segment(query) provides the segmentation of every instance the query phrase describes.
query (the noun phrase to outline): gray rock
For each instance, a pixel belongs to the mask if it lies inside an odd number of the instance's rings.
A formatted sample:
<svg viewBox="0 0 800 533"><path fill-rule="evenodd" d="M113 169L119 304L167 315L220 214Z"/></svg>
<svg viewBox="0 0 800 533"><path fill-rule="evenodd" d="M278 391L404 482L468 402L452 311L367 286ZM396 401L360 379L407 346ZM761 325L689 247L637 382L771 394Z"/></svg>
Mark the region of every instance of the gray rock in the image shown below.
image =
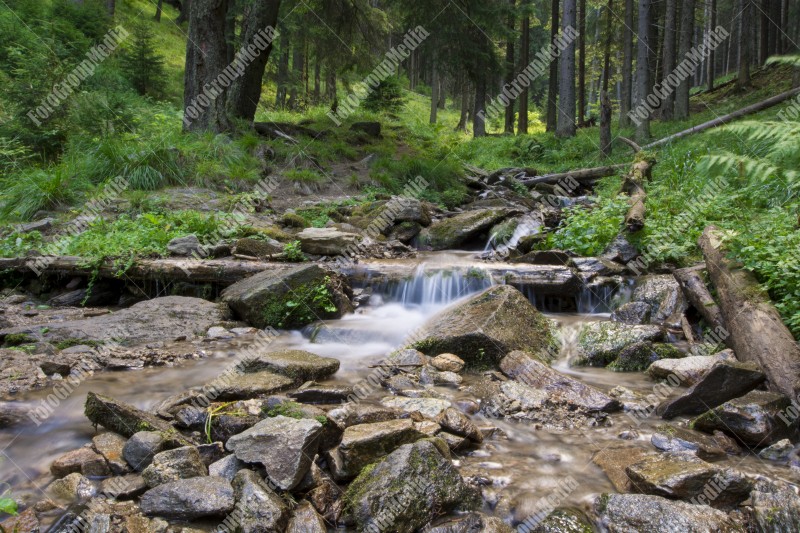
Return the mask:
<svg viewBox="0 0 800 533"><path fill-rule="evenodd" d="M349 289L343 279L337 274L328 271L315 264L306 264L282 268L273 268L246 278L226 288L222 293L222 300L230 306L236 314L253 326L260 328L272 327L288 329L305 325L315 320L322 319L340 318L344 313L353 312L348 295ZM289 313L286 304L299 294L303 294L325 286L329 296L326 302L309 300L300 312Z"/></svg>
<svg viewBox="0 0 800 533"><path fill-rule="evenodd" d="M145 492L149 488L141 475L137 473L130 473L122 476L107 478L101 481L100 488L100 493L110 498L121 500L131 499L139 496Z"/></svg>
<svg viewBox="0 0 800 533"><path fill-rule="evenodd" d="M776 533L796 533L800 525L800 497L793 486L783 481L775 480L759 480L751 493L751 505L748 513L754 531Z"/></svg>
<svg viewBox="0 0 800 533"><path fill-rule="evenodd" d="M554 265L571 266L571 259L570 255L563 251L559 250L534 250L518 258L512 260L513 263L523 263L537 265Z"/></svg>
<svg viewBox="0 0 800 533"><path fill-rule="evenodd" d="M236 530L242 533L254 533L281 532L285 530L289 520L289 510L285 502L257 475L253 471L244 469L238 472L232 483L236 500L236 506L235 510L238 526Z"/></svg>
<svg viewBox="0 0 800 533"><path fill-rule="evenodd" d="M197 448L187 446L161 452L155 455L150 465L142 471L142 476L149 487L153 487L176 480L208 475L207 469L201 458Z"/></svg>
<svg viewBox="0 0 800 533"><path fill-rule="evenodd" d="M80 473L88 477L99 477L108 476L110 472L108 467L104 458L89 447L84 447L65 453L58 458L51 464L50 471L54 477L61 478L73 473Z"/></svg>
<svg viewBox="0 0 800 533"><path fill-rule="evenodd" d="M656 413L667 419L682 415L692 415L699 414L718 406L726 401L740 396L754 389L765 381L766 377L757 364L751 363L723 361L718 363L713 367L694 385L676 398L663 401L656 409Z"/></svg>
<svg viewBox="0 0 800 533"><path fill-rule="evenodd" d="M654 324L663 324L668 322L673 326L677 319L679 324L680 315L687 309L688 304L676 279L671 275L650 275L639 278L632 296L632 301L647 303L650 307L650 321Z"/></svg>
<svg viewBox="0 0 800 533"><path fill-rule="evenodd" d="M639 254L638 249L627 240L624 235L619 234L606 248L601 257L604 259L615 262L626 264L636 258Z"/></svg>
<svg viewBox="0 0 800 533"><path fill-rule="evenodd" d="M424 246L434 250L454 249L474 236L485 233L494 225L519 212L512 209L504 208L495 209L479 209L463 212L451 217L434 222L431 226L423 230L418 237L418 241Z"/></svg>
<svg viewBox="0 0 800 533"><path fill-rule="evenodd" d="M209 465L208 470L210 476L220 477L232 482L234 477L238 471L245 468L245 464L234 455L229 455Z"/></svg>
<svg viewBox="0 0 800 533"><path fill-rule="evenodd" d="M201 246L199 239L194 235L187 235L189 236L175 238L169 241L167 245L167 250L171 255L178 256L189 256L199 251Z"/></svg>
<svg viewBox="0 0 800 533"><path fill-rule="evenodd" d="M438 370L444 372L446 371L458 373L462 371L466 363L461 358L456 355L448 353L444 353L438 355L431 360L431 365Z"/></svg>
<svg viewBox="0 0 800 533"><path fill-rule="evenodd" d="M334 228L311 228L306 228L297 235L301 243L301 248L304 252L315 255L330 256L349 255L358 251L358 245L362 238L359 234L344 232Z"/></svg>
<svg viewBox="0 0 800 533"><path fill-rule="evenodd" d="M787 462L795 448L789 439L783 439L760 451L757 455L762 459L779 462Z"/></svg>
<svg viewBox="0 0 800 533"><path fill-rule="evenodd" d="M546 517L542 518L540 514L535 514L517 526L516 531L525 531L524 527L531 526L526 530L532 533L588 533L594 531L592 522L586 517L584 513L576 509L568 508L558 508L549 513ZM534 512L540 513L542 508L535 508ZM540 498L534 500L538 503Z"/></svg>
<svg viewBox="0 0 800 533"><path fill-rule="evenodd" d="M230 438L226 444L227 449L233 452L237 458L247 463L260 463L265 467L270 480L282 490L290 490L299 484L308 470L317 451L323 427L318 421L309 419L297 419L279 416L261 421L251 428Z"/></svg>
<svg viewBox="0 0 800 533"><path fill-rule="evenodd" d="M501 519L494 517L489 517L480 513L473 512L457 518L448 518L424 529L424 533L474 533L478 532L485 533L514 533L515 529L505 523Z"/></svg>
<svg viewBox="0 0 800 533"><path fill-rule="evenodd" d="M47 494L55 499L70 502L90 498L96 494L96 489L92 483L85 477L77 472L73 472L61 479L54 480L46 489Z"/></svg>
<svg viewBox="0 0 800 533"><path fill-rule="evenodd" d="M28 233L33 231L37 231L41 232L49 230L52 226L55 221L55 219L51 217L47 217L42 219L18 225L16 229L17 233Z"/></svg>
<svg viewBox="0 0 800 533"><path fill-rule="evenodd" d="M451 406L451 402L443 399L422 397L418 398L414 398L394 396L387 396L380 401L382 406L398 410L409 413L418 412L429 418L434 418L445 409Z"/></svg>
<svg viewBox="0 0 800 533"><path fill-rule="evenodd" d="M287 396L300 403L319 404L329 404L344 403L347 399L354 391L352 387L342 386L322 386L311 384L313 385L304 386L292 392L287 393Z"/></svg>
<svg viewBox="0 0 800 533"><path fill-rule="evenodd" d="M500 369L507 376L535 389L546 392L553 403L563 403L583 409L590 412L595 411L613 412L622 409L619 401L586 384L573 378L561 374L534 358L531 354L520 351L513 351L500 361Z"/></svg>
<svg viewBox="0 0 800 533"><path fill-rule="evenodd" d="M693 420L691 427L709 433L718 430L728 434L747 446L755 448L768 446L780 440L790 437L797 425L797 421L786 417L784 413L791 403L790 399L777 393L758 391L752 391L742 397L731 400L715 408L710 410ZM784 420L791 421L788 425Z"/></svg>
<svg viewBox="0 0 800 533"><path fill-rule="evenodd" d="M650 317L652 310L650 304L640 301L638 302L629 302L623 305L612 313L611 318L614 321L632 325L639 325L649 323Z"/></svg>
<svg viewBox="0 0 800 533"><path fill-rule="evenodd" d="M585 274L601 276L616 276L625 273L625 267L613 261L600 257L576 257L571 259L578 271Z"/></svg>
<svg viewBox="0 0 800 533"><path fill-rule="evenodd" d="M253 372L265 370L291 378L295 385L299 385L305 382L325 379L339 370L340 361L330 357L324 357L302 350L280 350L256 355L244 361L242 366L246 372Z"/></svg>
<svg viewBox="0 0 800 533"><path fill-rule="evenodd" d="M445 430L458 436L464 437L474 442L479 443L483 441L483 437L480 431L468 417L453 407L449 407L436 417L436 422Z"/></svg>
<svg viewBox="0 0 800 533"><path fill-rule="evenodd" d="M245 238L237 240L232 251L234 254L259 258L270 258L275 255L283 253L285 247L279 242L270 238L263 239Z"/></svg>
<svg viewBox="0 0 800 533"><path fill-rule="evenodd" d="M334 461L336 468L332 468L332 474L337 481L345 481L356 477L364 467L384 457L402 445L414 442L426 436L417 431L411 419L402 419L376 423L355 425L345 429L340 445L332 450L330 454L335 456Z"/></svg>
<svg viewBox="0 0 800 533"><path fill-rule="evenodd" d="M520 291L508 285L492 287L437 315L425 326L425 338L417 342L412 346L429 355L433 356L444 353L458 353L469 368L478 369L492 367L509 352L515 350L527 350L546 359L554 342L550 324L547 318L534 308Z"/></svg>
<svg viewBox="0 0 800 533"><path fill-rule="evenodd" d="M291 388L294 384L293 380L285 376L266 371L248 373L226 373L205 385L203 390L215 390L215 400L223 401L244 400L267 396Z"/></svg>
<svg viewBox="0 0 800 533"><path fill-rule="evenodd" d="M601 518L601 525L613 533L633 533L637 532L660 533L742 533L746 530L723 512L704 505L695 505L678 501L672 501L658 496L634 494L602 494L596 501L595 505Z"/></svg>
<svg viewBox="0 0 800 533"><path fill-rule="evenodd" d="M584 364L590 366L605 366L614 361L623 349L635 343L646 341L656 342L662 340L663 332L659 326L636 326L607 321L605 322L593 322L584 326L580 331L578 340L577 358L573 364Z"/></svg>
<svg viewBox="0 0 800 533"><path fill-rule="evenodd" d="M221 517L232 511L235 503L234 491L230 483L225 479L214 477L195 477L166 483L149 490L141 498L140 505L144 514L150 516L157 516L174 520L193 520L205 517Z"/></svg>
<svg viewBox="0 0 800 533"><path fill-rule="evenodd" d="M308 501L301 501L299 505L295 508L293 515L289 522L288 526L285 533L327 533L327 528L323 519Z"/></svg>
<svg viewBox="0 0 800 533"><path fill-rule="evenodd" d="M111 432L104 432L92 437L92 443L93 447L106 461L113 475L121 475L130 472L130 468L123 457L123 450L126 443L126 439L118 434Z"/></svg>
<svg viewBox="0 0 800 533"><path fill-rule="evenodd" d="M692 503L726 509L733 508L747 498L752 488L752 481L740 473L728 468L720 468L688 454L668 454L646 457L626 468L626 472L632 483L642 492L677 499L688 500Z"/></svg>
<svg viewBox="0 0 800 533"><path fill-rule="evenodd" d="M737 361L732 350L724 350L716 354L708 356L689 356L679 359L662 359L654 362L647 370L647 374L654 379L667 380L674 385L691 386L698 382L716 363L723 361Z"/></svg>
<svg viewBox="0 0 800 533"><path fill-rule="evenodd" d="M403 445L373 467L366 469L349 487L345 499L350 502L354 518L360 531L375 527L400 533L411 533L426 524L438 514L447 514L457 509L466 510L474 509L478 504L479 498L476 492L466 485L448 457L443 456L439 445L434 439ZM393 501L402 502L390 508L386 503Z"/></svg>
<svg viewBox="0 0 800 533"><path fill-rule="evenodd" d="M135 471L140 472L150 465L155 455L166 448L166 442L161 432L143 431L138 432L131 436L125 444L122 451L122 455L125 460Z"/></svg>
<svg viewBox="0 0 800 533"><path fill-rule="evenodd" d="M351 402L328 412L328 416L332 419L343 429L350 426L358 424L366 424L391 420L399 418L401 413L395 409L379 406Z"/></svg>
<svg viewBox="0 0 800 533"><path fill-rule="evenodd" d="M681 453L680 452L691 453L704 460L712 460L721 459L727 456L726 451L717 442L714 438L699 432L676 426L666 424L658 427L651 437L651 443L658 449L662 451Z"/></svg>

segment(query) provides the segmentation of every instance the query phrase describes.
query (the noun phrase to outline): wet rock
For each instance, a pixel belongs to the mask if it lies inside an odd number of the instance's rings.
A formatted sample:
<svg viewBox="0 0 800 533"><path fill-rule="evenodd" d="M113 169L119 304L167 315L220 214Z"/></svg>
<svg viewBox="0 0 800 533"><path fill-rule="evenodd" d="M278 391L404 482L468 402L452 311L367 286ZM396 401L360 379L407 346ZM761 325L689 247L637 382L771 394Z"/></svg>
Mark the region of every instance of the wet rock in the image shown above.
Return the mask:
<svg viewBox="0 0 800 533"><path fill-rule="evenodd" d="M517 531L523 531L522 524L534 526L527 530L533 533L590 533L594 530L592 522L580 511L576 509L564 508L560 508L554 510L542 519L540 516L534 516L535 522L523 521L521 525L517 527Z"/></svg>
<svg viewBox="0 0 800 533"><path fill-rule="evenodd" d="M752 488L752 480L731 469L718 467L687 454L669 454L647 457L627 467L626 472L632 482L641 492L676 499L689 500L693 503L711 506L717 508L733 508L747 498Z"/></svg>
<svg viewBox="0 0 800 533"><path fill-rule="evenodd" d="M465 365L464 361L456 355L448 353L442 353L431 359L431 365L439 371L444 371L458 373L462 371Z"/></svg>
<svg viewBox="0 0 800 533"><path fill-rule="evenodd" d="M318 319L338 318L353 309L349 299L349 289L338 275L325 270L318 265L311 264L288 267L283 269L271 269L254 275L231 285L222 292L222 300L229 305L237 315L255 327L262 328L269 326L284 328L300 327ZM288 313L287 303L301 295L325 286L329 295L326 302L307 302L308 306L303 312Z"/></svg>
<svg viewBox="0 0 800 533"><path fill-rule="evenodd" d="M783 412L790 406L790 400L786 397L777 393L758 391L751 391L745 396L731 400L697 417L692 423L693 428L709 433L719 430L735 438L742 443L749 447L764 447L790 436L796 426L796 421L786 417ZM784 420L790 420L790 426Z"/></svg>
<svg viewBox="0 0 800 533"><path fill-rule="evenodd" d="M800 497L793 486L783 481L775 480L768 481L759 479L751 493L751 504L748 513L754 531L777 533L793 533L797 531L800 524Z"/></svg>
<svg viewBox="0 0 800 533"><path fill-rule="evenodd" d="M144 493L149 488L142 475L133 473L117 477L112 477L102 480L100 487L100 493L111 498L122 500L131 499L137 497Z"/></svg>
<svg viewBox="0 0 800 533"><path fill-rule="evenodd" d="M682 452L691 453L704 460L713 460L725 458L727 453L717 442L714 438L699 432L676 426L665 424L657 428L651 438L651 443L658 449L662 451L681 453Z"/></svg>
<svg viewBox="0 0 800 533"><path fill-rule="evenodd" d="M383 422L399 418L401 413L393 408L356 403L348 403L341 407L332 410L328 412L328 416L332 419L343 429L350 426L358 424L368 424L378 422Z"/></svg>
<svg viewBox="0 0 800 533"><path fill-rule="evenodd" d="M647 303L650 307L650 322L654 324L662 324L668 322L674 325L677 319L679 325L680 315L688 308L688 304L676 279L671 275L651 275L639 278L632 296L632 301Z"/></svg>
<svg viewBox="0 0 800 533"><path fill-rule="evenodd" d="M648 324L652 310L649 303L641 302L629 302L623 305L613 312L610 320L632 325Z"/></svg>
<svg viewBox="0 0 800 533"><path fill-rule="evenodd" d="M472 238L487 233L489 229L497 223L516 213L516 211L508 208L498 208L496 209L480 209L462 212L452 217L437 221L420 233L418 240L422 245L434 250L453 249Z"/></svg>
<svg viewBox="0 0 800 533"><path fill-rule="evenodd" d="M409 413L418 412L429 418L434 418L439 415L442 411L451 406L451 403L447 400L435 398L424 398L426 397L414 398L393 396L389 396L381 399L381 404L385 407L398 410Z"/></svg>
<svg viewBox="0 0 800 533"><path fill-rule="evenodd" d="M661 328L654 326L635 326L613 322L593 322L581 328L578 339L578 353L574 364L584 364L590 366L605 366L614 361L622 350L633 344L645 341L656 342L662 339L663 335Z"/></svg>
<svg viewBox="0 0 800 533"><path fill-rule="evenodd" d="M618 492L630 492L634 491L643 492L636 487L626 473L627 468L647 457L656 456L652 452L648 452L641 447L627 446L625 447L613 447L605 448L596 453L592 458L592 462L603 470Z"/></svg>
<svg viewBox="0 0 800 533"><path fill-rule="evenodd" d="M95 451L102 455L114 475L120 475L128 473L130 470L127 463L123 457L123 451L126 441L124 437L111 432L104 432L97 435L92 438L92 444Z"/></svg>
<svg viewBox="0 0 800 533"><path fill-rule="evenodd" d="M324 427L316 420L304 419L300 420L281 416L263 420L248 430L230 438L226 444L227 449L233 452L239 460L249 463L259 463L264 466L271 481L282 490L289 490L295 487L303 478L310 466L319 444L319 437Z"/></svg>
<svg viewBox="0 0 800 533"><path fill-rule="evenodd" d="M407 222L401 222L393 226L389 232L388 237L389 240L396 240L405 243L409 243L421 232L423 227L417 222Z"/></svg>
<svg viewBox="0 0 800 533"><path fill-rule="evenodd" d="M225 442L233 436L249 429L259 422L262 417L255 415L242 415L238 413L232 414L223 414L213 417L211 424L211 438L215 441Z"/></svg>
<svg viewBox="0 0 800 533"><path fill-rule="evenodd" d="M332 481L327 479L307 494L307 498L318 513L329 523L337 523L344 509L343 491Z"/></svg>
<svg viewBox="0 0 800 533"><path fill-rule="evenodd" d="M270 258L275 255L283 253L285 247L279 242L271 238L261 239L247 238L237 239L233 249L233 254L259 258Z"/></svg>
<svg viewBox="0 0 800 533"><path fill-rule="evenodd" d="M235 501L233 488L227 480L214 477L195 477L165 483L147 491L141 498L140 506L145 515L177 520L193 520L205 517L221 517L233 510Z"/></svg>
<svg viewBox="0 0 800 533"><path fill-rule="evenodd" d="M0 428L7 428L29 423L33 420L28 415L34 407L33 405L27 403L17 402L4 402L0 401Z"/></svg>
<svg viewBox="0 0 800 533"><path fill-rule="evenodd" d="M723 361L718 363L713 367L694 385L690 389L674 399L665 400L657 408L656 413L667 419L682 415L693 415L702 413L723 403L728 400L741 396L755 388L765 381L766 377L757 364L753 363Z"/></svg>
<svg viewBox="0 0 800 533"><path fill-rule="evenodd" d="M698 382L716 363L723 361L737 361L732 350L725 350L716 354L708 356L688 356L681 359L663 359L655 362L647 369L647 373L652 379L658 379L669 380L673 385L691 386Z"/></svg>
<svg viewBox="0 0 800 533"><path fill-rule="evenodd" d="M160 518L148 519L142 513L138 505L129 501L116 501L109 499L99 498L92 501L71 524L64 524L58 531L82 531L94 533L114 533L118 532L131 533L166 533L169 524ZM184 529L180 533L196 533L196 531Z"/></svg>
<svg viewBox="0 0 800 533"><path fill-rule="evenodd" d="M59 478L64 477L72 473L80 473L88 477L99 477L108 476L110 472L105 460L102 456L88 447L84 447L65 453L58 458L51 464L50 471L53 476Z"/></svg>
<svg viewBox="0 0 800 533"><path fill-rule="evenodd" d="M628 241L624 235L618 235L605 249L601 257L607 260L616 262L626 264L636 258L639 254L638 249Z"/></svg>
<svg viewBox="0 0 800 533"><path fill-rule="evenodd" d="M267 396L291 388L294 384L293 380L285 376L279 375L269 371L262 371L250 373L227 373L204 385L204 390L216 390L215 400L222 401L242 400Z"/></svg>
<svg viewBox="0 0 800 533"><path fill-rule="evenodd" d="M502 285L490 288L437 315L425 326L426 338L415 343L414 347L429 355L457 352L470 368L477 369L491 367L512 350L528 350L547 359L548 348L554 342L549 321L533 307L523 294L511 286Z"/></svg>
<svg viewBox="0 0 800 533"><path fill-rule="evenodd" d="M201 247L199 240L195 235L187 235L189 236L175 238L169 241L167 245L167 251L174 256L190 256L199 251Z"/></svg>
<svg viewBox="0 0 800 533"><path fill-rule="evenodd" d="M463 378L454 372L445 371L443 372L429 371L432 382L435 385L440 385L444 386L457 387L462 384Z"/></svg>
<svg viewBox="0 0 800 533"><path fill-rule="evenodd" d="M236 516L237 526L236 531L243 533L256 533L272 531L284 531L288 523L289 517L289 510L285 502L257 475L253 471L244 469L236 474L232 484L235 493L236 505L234 512Z"/></svg>
<svg viewBox="0 0 800 533"><path fill-rule="evenodd" d="M208 466L208 471L210 476L220 477L232 482L237 472L245 468L245 463L241 461L234 455L228 455Z"/></svg>
<svg viewBox="0 0 800 533"><path fill-rule="evenodd" d="M122 455L125 460L135 471L140 472L150 465L155 455L168 447L162 432L145 431L134 433L125 444L122 451Z"/></svg>
<svg viewBox="0 0 800 533"><path fill-rule="evenodd" d="M302 501L295 509L293 515L288 524L286 533L327 533L327 528L323 519L308 501Z"/></svg>
<svg viewBox="0 0 800 533"><path fill-rule="evenodd" d="M673 359L683 357L685 354L671 344L659 343L652 343L648 341L644 341L635 343L626 347L620 351L618 357L607 368L617 371L629 372L646 370L653 362L663 359Z"/></svg>
<svg viewBox="0 0 800 533"><path fill-rule="evenodd" d="M339 360L329 357L325 357L301 350L282 350L260 354L245 361L243 367L247 373L265 370L279 374L292 379L296 386L308 381L320 380L328 377L338 371L340 364Z"/></svg>
<svg viewBox="0 0 800 533"><path fill-rule="evenodd" d="M0 523L0 527L3 531L10 532L15 532L40 533L40 525L39 520L32 506L19 514L6 519Z"/></svg>
<svg viewBox="0 0 800 533"><path fill-rule="evenodd" d="M664 533L680 532L703 533L741 533L745 530L721 511L704 505L695 505L683 502L670 500L657 496L633 494L603 494L595 501L595 506L601 518L601 525L612 532L641 532Z"/></svg>
<svg viewBox="0 0 800 533"><path fill-rule="evenodd" d="M518 258L512 260L513 263L523 263L537 265L550 265L571 266L571 259L570 255L563 251L559 250L534 250Z"/></svg>
<svg viewBox="0 0 800 533"><path fill-rule="evenodd" d="M347 255L352 252L357 251L358 244L362 238L360 235L341 231L334 228L316 228L312 227L303 229L297 236L301 243L301 248L304 252L315 255L332 256Z"/></svg>
<svg viewBox="0 0 800 533"><path fill-rule="evenodd" d="M96 490L93 484L85 477L78 473L72 473L61 479L57 479L47 487L47 491L48 495L56 499L70 502L76 500L88 498L95 495Z"/></svg>
<svg viewBox="0 0 800 533"><path fill-rule="evenodd" d="M19 327L0 331L0 336L12 333L35 333L48 342L63 341L69 339L86 339L96 341L117 341L121 339L128 344L141 344L172 339L183 336L190 339L202 336L210 327L228 319L229 312L222 306L202 299L179 296L168 296L142 301L132 306L112 313L78 320L54 321L48 322L47 331L43 333L40 325Z"/></svg>
<svg viewBox="0 0 800 533"><path fill-rule="evenodd" d="M447 514L457 509L468 510L475 508L480 500L477 493L466 484L450 461L432 440L424 440L411 444L403 445L373 467L364 470L348 489L346 499L350 504L358 528L363 531L376 526L383 530L390 530L399 533L410 533L425 525L438 514ZM399 505L387 506L391 501L396 501Z"/></svg>
<svg viewBox="0 0 800 533"><path fill-rule="evenodd" d="M390 377L383 382L384 386L393 392L400 393L403 391L408 391L420 388L419 383L415 376L403 374L397 374Z"/></svg>
<svg viewBox="0 0 800 533"><path fill-rule="evenodd" d="M625 267L613 261L599 257L573 257L572 262L578 271L589 276L616 276L625 273Z"/></svg>
<svg viewBox="0 0 800 533"><path fill-rule="evenodd" d="M206 339L217 340L228 339L233 338L234 334L225 328L220 326L216 326L209 329L206 334Z"/></svg>
<svg viewBox="0 0 800 533"><path fill-rule="evenodd" d="M789 439L783 439L760 451L757 455L762 459L779 462L787 462L795 448Z"/></svg>
<svg viewBox="0 0 800 533"><path fill-rule="evenodd" d="M520 351L515 351L510 353L500 361L500 369L507 376L535 389L546 392L551 402L571 405L590 412L595 411L615 412L621 409L621 404L617 400L582 382L570 377L561 374L534 358L531 354Z"/></svg>
<svg viewBox="0 0 800 533"><path fill-rule="evenodd" d="M196 447L181 447L157 453L154 457L150 465L142 471L142 476L149 487L153 487L176 480L209 475L207 470Z"/></svg>
<svg viewBox="0 0 800 533"><path fill-rule="evenodd" d="M353 394L353 388L345 386L326 386L312 385L304 386L295 391L287 393L287 396L301 403L320 404L332 404L345 402L349 396Z"/></svg>
<svg viewBox="0 0 800 533"><path fill-rule="evenodd" d="M356 477L364 467L382 458L402 445L414 442L426 436L415 429L412 419L403 419L376 423L351 426L345 429L340 445L329 452L333 457L329 463L332 467L332 474L337 481L344 481Z"/></svg>
<svg viewBox="0 0 800 533"><path fill-rule="evenodd" d="M481 513L475 513L473 512L457 518L449 518L438 521L433 525L426 527L423 531L426 533L472 533L476 532L487 533L513 533L515 530L500 519L495 517L489 517Z"/></svg>

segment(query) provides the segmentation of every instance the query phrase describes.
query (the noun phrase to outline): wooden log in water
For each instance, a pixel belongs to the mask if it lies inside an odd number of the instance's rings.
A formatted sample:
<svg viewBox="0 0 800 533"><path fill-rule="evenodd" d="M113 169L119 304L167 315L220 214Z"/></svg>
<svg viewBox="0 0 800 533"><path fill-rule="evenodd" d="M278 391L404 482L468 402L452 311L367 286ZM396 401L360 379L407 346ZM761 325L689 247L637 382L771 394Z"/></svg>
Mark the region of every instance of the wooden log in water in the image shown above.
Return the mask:
<svg viewBox="0 0 800 533"><path fill-rule="evenodd" d="M673 272L675 278L689 302L712 329L717 330L725 325L721 310L711 295L701 274L706 267L703 265L699 267L691 267L682 269L678 269Z"/></svg>
<svg viewBox="0 0 800 533"><path fill-rule="evenodd" d="M653 163L651 160L643 159L634 163L630 171L626 176L623 185L623 191L629 195L629 209L626 215L624 222L626 229L630 232L635 232L641 230L645 224L645 204L647 196L644 187L644 181L649 180Z"/></svg>

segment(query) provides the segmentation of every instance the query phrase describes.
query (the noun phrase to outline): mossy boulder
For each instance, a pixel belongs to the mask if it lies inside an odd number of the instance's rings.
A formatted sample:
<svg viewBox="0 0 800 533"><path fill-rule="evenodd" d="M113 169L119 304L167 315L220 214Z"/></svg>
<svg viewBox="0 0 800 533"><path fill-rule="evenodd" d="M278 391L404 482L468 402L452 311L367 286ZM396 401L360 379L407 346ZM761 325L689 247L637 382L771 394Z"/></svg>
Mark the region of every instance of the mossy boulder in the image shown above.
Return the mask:
<svg viewBox="0 0 800 533"><path fill-rule="evenodd" d="M226 288L222 294L222 298L237 315L255 327L295 328L300 327L316 320L338 318L344 314L353 310L349 297L352 293L344 278L317 265L300 265L291 267L265 271L240 281Z"/></svg>
<svg viewBox="0 0 800 533"><path fill-rule="evenodd" d="M468 240L484 233L488 234L489 230L499 222L518 212L514 210L505 208L496 209L481 209L463 212L452 217L435 222L420 233L419 239L421 244L433 250L443 250L457 247Z"/></svg>
<svg viewBox="0 0 800 533"><path fill-rule="evenodd" d="M430 356L446 353L454 353L464 360L467 368L476 369L492 367L509 352L516 350L527 351L546 361L550 361L555 341L549 320L537 310L520 291L513 287L503 285L489 288L460 304L446 310L431 319L424 329L426 337L414 343L412 347Z"/></svg>
<svg viewBox="0 0 800 533"><path fill-rule="evenodd" d="M657 496L638 494L601 494L595 503L602 525L609 531L627 532L631 531L664 532L703 532L736 533L746 530L724 512L705 505L698 505L671 500Z"/></svg>
<svg viewBox="0 0 800 533"><path fill-rule="evenodd" d="M654 362L663 359L676 359L684 357L686 354L673 345L664 343L654 343L647 341L632 344L621 351L615 361L608 365L610 369L623 372L644 371L648 369Z"/></svg>
<svg viewBox="0 0 800 533"><path fill-rule="evenodd" d="M636 326L613 322L604 321L591 323L584 326L579 333L577 357L572 363L582 365L604 367L614 361L624 349L634 344L647 341L654 342L662 340L663 332L659 326Z"/></svg>

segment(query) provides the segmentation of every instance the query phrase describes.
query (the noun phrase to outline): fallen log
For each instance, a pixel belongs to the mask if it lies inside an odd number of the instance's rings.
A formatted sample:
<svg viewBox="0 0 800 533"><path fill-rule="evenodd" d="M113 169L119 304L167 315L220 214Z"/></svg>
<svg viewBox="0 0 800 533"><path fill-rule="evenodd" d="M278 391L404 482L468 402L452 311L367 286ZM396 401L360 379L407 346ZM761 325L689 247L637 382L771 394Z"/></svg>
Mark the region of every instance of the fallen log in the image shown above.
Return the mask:
<svg viewBox="0 0 800 533"><path fill-rule="evenodd" d="M647 196L644 187L644 181L650 179L652 167L655 162L651 159L642 159L634 163L629 173L627 174L623 183L623 191L629 195L629 209L624 220L624 224L628 232L632 233L641 230L645 224L645 204Z"/></svg>
<svg viewBox="0 0 800 533"><path fill-rule="evenodd" d="M704 123L694 126L690 128L653 142L641 147L645 150L657 147L678 139L713 128L721 126L741 117L767 109L785 101L800 93L800 87L797 87L768 99L746 107Z"/></svg>
<svg viewBox="0 0 800 533"><path fill-rule="evenodd" d="M700 271L705 269L705 265L701 267L693 267L675 270L673 274L687 299L705 321L712 329L717 330L724 327L724 320L720 309L709 292L701 275Z"/></svg>
<svg viewBox="0 0 800 533"><path fill-rule="evenodd" d="M571 178L579 182L585 182L595 180L600 178L614 175L620 170L626 168L628 164L616 164L607 166L582 169L560 173L547 174L538 176L519 178L518 181L528 187L543 183L550 184L555 184L564 179Z"/></svg>
<svg viewBox="0 0 800 533"><path fill-rule="evenodd" d="M96 426L100 426L128 438L140 431L160 431L165 438L168 446L173 447L192 445L190 441L184 437L170 424L154 415L141 410L131 405L89 391L87 395L84 412L86 417Z"/></svg>
<svg viewBox="0 0 800 533"><path fill-rule="evenodd" d="M714 226L707 226L699 240L699 245L705 257L708 272L718 295L720 308L730 339L730 344L739 360L758 363L766 375L770 389L795 399L800 391L800 347L782 321L778 312L756 280L754 275L726 257L721 231Z"/></svg>

